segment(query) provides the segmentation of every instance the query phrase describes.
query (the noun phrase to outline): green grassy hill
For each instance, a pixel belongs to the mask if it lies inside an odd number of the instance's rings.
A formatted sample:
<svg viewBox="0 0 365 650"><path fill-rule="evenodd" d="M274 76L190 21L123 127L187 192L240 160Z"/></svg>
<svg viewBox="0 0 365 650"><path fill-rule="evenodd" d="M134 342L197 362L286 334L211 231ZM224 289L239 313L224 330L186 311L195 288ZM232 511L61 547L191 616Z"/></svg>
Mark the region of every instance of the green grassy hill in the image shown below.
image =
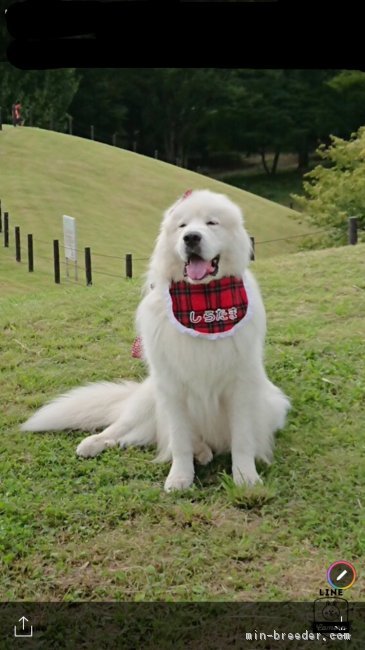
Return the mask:
<svg viewBox="0 0 365 650"><path fill-rule="evenodd" d="M320 588L327 588L326 571L331 563L342 558L354 563L360 576L364 569L365 537L364 357L363 353L365 294L363 265L365 245L294 254L254 262L253 268L261 285L269 319L266 353L268 375L290 395L292 408L286 429L278 434L273 466L260 469L265 485L250 490L235 488L221 472L231 473L229 457L217 457L208 468L199 468L195 487L183 494L165 494L162 486L168 467L151 463L153 451L113 449L94 459L80 460L74 453L83 433L20 434L18 425L43 403L58 392L90 380L144 377L143 364L129 355L134 335L133 318L140 294L140 282L114 280L94 287L55 285L28 294L30 286L39 287L36 277L30 280L24 270L6 257L6 269L19 291L2 296L0 315L0 354L2 374L0 540L1 559L0 600L198 600L254 601L259 600L315 600ZM351 590L350 599L365 601L364 581L359 579ZM17 131L16 138L29 137Z"/></svg>
<svg viewBox="0 0 365 650"><path fill-rule="evenodd" d="M57 239L63 242L62 215L66 214L77 218L78 246L82 253L86 245L91 247L94 272L124 273L124 258L126 253L131 253L137 258L136 271L139 275L145 268L147 259L151 252L163 211L188 188L207 188L226 193L244 209L248 229L258 242L276 239L280 241L258 245L257 254L263 258L279 253L297 250L301 239L285 239L306 233L309 226L300 222L301 217L290 209L223 183L150 158L117 148L81 138L35 128L4 126L0 138L0 168L2 209L9 212L11 220L11 239L13 244L15 224L21 227L23 249L27 233L33 233L35 240L35 263L37 272L52 273L52 240ZM113 256L118 259L99 257L96 253Z"/></svg>

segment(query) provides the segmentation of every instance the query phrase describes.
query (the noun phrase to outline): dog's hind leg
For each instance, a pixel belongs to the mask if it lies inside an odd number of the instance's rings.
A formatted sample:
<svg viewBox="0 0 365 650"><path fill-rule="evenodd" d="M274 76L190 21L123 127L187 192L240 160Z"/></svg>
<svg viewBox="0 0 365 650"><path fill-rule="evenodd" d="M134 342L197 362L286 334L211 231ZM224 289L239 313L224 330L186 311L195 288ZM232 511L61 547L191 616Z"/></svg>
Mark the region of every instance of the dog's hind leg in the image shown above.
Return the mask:
<svg viewBox="0 0 365 650"><path fill-rule="evenodd" d="M89 436L82 441L78 446L76 452L78 456L85 457L93 457L99 454L108 448L114 447L119 441L120 447L137 446L141 446L156 443L156 428L153 419L137 427L131 421L120 418L113 424L106 428L103 432Z"/></svg>
<svg viewBox="0 0 365 650"><path fill-rule="evenodd" d="M213 453L211 449L205 442L201 441L194 441L193 447L194 453L194 459L201 465L206 465L211 461L213 457Z"/></svg>
<svg viewBox="0 0 365 650"><path fill-rule="evenodd" d="M151 420L148 421L130 431L119 440L119 445L121 448L136 447L141 447L150 445L156 442L156 430L155 423Z"/></svg>
<svg viewBox="0 0 365 650"><path fill-rule="evenodd" d="M115 446L121 439L135 435L134 444L153 444L156 440L156 423L154 394L151 382L147 380L142 384L140 384L137 390L125 401L123 413L117 420L100 433L89 436L82 441L78 446L76 452L78 456L85 457L93 457L99 454L106 449Z"/></svg>

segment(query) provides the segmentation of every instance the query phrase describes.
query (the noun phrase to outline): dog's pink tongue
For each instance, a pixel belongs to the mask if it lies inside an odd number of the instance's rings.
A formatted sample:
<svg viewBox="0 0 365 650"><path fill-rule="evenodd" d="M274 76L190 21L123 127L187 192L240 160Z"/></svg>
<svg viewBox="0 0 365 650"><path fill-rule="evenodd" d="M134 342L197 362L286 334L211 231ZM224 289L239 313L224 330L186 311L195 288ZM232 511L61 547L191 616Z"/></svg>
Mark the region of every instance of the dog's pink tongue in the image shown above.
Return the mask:
<svg viewBox="0 0 365 650"><path fill-rule="evenodd" d="M212 265L210 261L206 261L201 259L192 259L186 267L186 271L189 278L193 280L200 280L213 271L214 271L214 267Z"/></svg>

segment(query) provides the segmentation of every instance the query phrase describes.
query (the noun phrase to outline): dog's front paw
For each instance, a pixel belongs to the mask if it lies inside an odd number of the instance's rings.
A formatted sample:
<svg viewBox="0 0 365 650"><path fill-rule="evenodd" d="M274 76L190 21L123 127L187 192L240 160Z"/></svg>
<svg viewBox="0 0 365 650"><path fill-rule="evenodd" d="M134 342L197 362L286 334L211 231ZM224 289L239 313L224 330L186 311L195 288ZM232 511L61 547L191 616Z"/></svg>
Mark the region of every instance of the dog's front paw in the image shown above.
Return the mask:
<svg viewBox="0 0 365 650"><path fill-rule="evenodd" d="M165 482L164 488L166 492L170 492L174 490L183 490L189 488L192 484L195 476L180 474L182 473L178 474L174 472L170 472Z"/></svg>
<svg viewBox="0 0 365 650"><path fill-rule="evenodd" d="M98 434L96 434L88 437L83 440L78 446L76 450L76 454L81 457L95 457L107 448L115 446L115 441L100 438Z"/></svg>
<svg viewBox="0 0 365 650"><path fill-rule="evenodd" d="M234 483L237 485L242 485L246 484L247 485L262 484L263 482L256 470L255 465L248 467L233 466L232 471Z"/></svg>

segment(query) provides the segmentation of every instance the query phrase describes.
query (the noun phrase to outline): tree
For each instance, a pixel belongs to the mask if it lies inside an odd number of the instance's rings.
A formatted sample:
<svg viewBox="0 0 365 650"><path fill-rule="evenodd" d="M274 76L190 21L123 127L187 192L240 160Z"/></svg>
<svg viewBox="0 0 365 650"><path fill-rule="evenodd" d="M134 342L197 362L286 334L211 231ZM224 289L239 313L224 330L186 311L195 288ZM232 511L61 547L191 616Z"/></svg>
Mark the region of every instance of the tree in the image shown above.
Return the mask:
<svg viewBox="0 0 365 650"><path fill-rule="evenodd" d="M284 81L284 70L263 70L254 75L248 83L246 80L246 89L253 93L253 103L249 123L252 140L261 156L263 167L266 173L271 175L276 174L280 153L287 150L289 145L288 139L292 126L291 114L288 108L288 88ZM268 152L274 152L272 167L268 166L267 157Z"/></svg>
<svg viewBox="0 0 365 650"><path fill-rule="evenodd" d="M78 70L75 75L82 81L68 111L74 118L74 133L89 137L91 123L95 128L96 139L110 143L113 133L119 133L118 144L152 157L157 149L159 158L186 166L195 158L197 164L205 164L212 154L260 153L264 170L269 174L275 174L281 152L298 152L298 167L302 170L308 169L309 155L321 142L329 143L329 133L346 138L364 122L365 88L363 74L352 71L324 70L270 70L198 68L120 68L114 69ZM275 155L270 164L268 154Z"/></svg>
<svg viewBox="0 0 365 650"><path fill-rule="evenodd" d="M305 175L303 184L304 196L292 196L314 224L320 227L328 227L328 234L322 238L322 244L333 245L340 245L346 243L347 237L348 217L357 215L359 227L364 231L365 225L365 127L361 127L348 141L334 136L330 137L331 143L329 147L321 145L317 150L324 163Z"/></svg>
<svg viewBox="0 0 365 650"><path fill-rule="evenodd" d="M123 102L123 94L121 88L122 71L118 69L86 69L79 71L80 79L79 89L69 107L69 112L73 117L74 128L73 132L78 135L90 137L90 126L94 124L97 139L110 143L113 133L124 134L124 124L127 112Z"/></svg>
<svg viewBox="0 0 365 650"><path fill-rule="evenodd" d="M175 162L177 158L183 166L187 166L189 155L193 149L197 138L206 130L210 113L220 100L222 90L220 81L221 77L219 71L211 68L165 68L152 70L151 75L148 101L144 102L143 120L145 127L153 132L157 140L162 144L165 158L168 162Z"/></svg>
<svg viewBox="0 0 365 650"><path fill-rule="evenodd" d="M365 124L365 73L358 70L342 70L328 81L327 84L329 91L329 99L330 109L335 117L335 134L341 137L347 137L361 125Z"/></svg>
<svg viewBox="0 0 365 650"><path fill-rule="evenodd" d="M51 122L53 128L64 129L67 111L72 99L78 88L79 80L74 69L40 70L23 71L3 62L0 66L0 104L3 108L3 119L11 122L11 106L15 100L19 100L23 106L23 115L28 122L31 118L33 125L49 128Z"/></svg>
<svg viewBox="0 0 365 650"><path fill-rule="evenodd" d="M241 150L260 153L264 170L268 175L276 174L280 153L296 151L298 155L298 166L302 169L308 166L309 152L313 150L321 137L330 133L334 125L334 113L329 109L328 98L333 91L324 83L333 76L336 72L323 70L266 70L238 69L231 76L231 90L228 94L230 101L225 108L221 108L216 117L216 129L222 141ZM268 153L275 153L272 164L268 164Z"/></svg>
<svg viewBox="0 0 365 650"><path fill-rule="evenodd" d="M264 168L268 174L275 173L280 153L285 147L289 124L285 109L285 94L281 90L283 85L280 78L283 71L238 69L227 71L221 77L220 83L221 91L219 101L208 112L209 118L207 122L207 139L211 151L229 151L253 153L259 151L261 155ZM267 153L269 152L275 151L274 164L270 167L267 161Z"/></svg>
<svg viewBox="0 0 365 650"><path fill-rule="evenodd" d="M336 70L293 70L284 70L283 79L287 89L287 109L290 115L291 123L289 137L289 146L292 151L296 151L298 155L298 169L303 171L309 168L309 153L315 149L320 141L326 138L334 130L336 119L331 102L331 92L328 82L337 74Z"/></svg>
<svg viewBox="0 0 365 650"><path fill-rule="evenodd" d="M236 78L235 71L223 69L153 68L126 68L116 69L82 70L80 86L69 110L74 117L74 132L78 133L80 129L89 131L89 125L94 124L98 139L103 131L111 135L114 131L123 132L123 145L153 157L156 148L160 157L170 162L178 161L186 167L191 155L199 151L199 158L210 149L223 151L232 148L237 149L242 107L247 107L248 100L242 82Z"/></svg>

